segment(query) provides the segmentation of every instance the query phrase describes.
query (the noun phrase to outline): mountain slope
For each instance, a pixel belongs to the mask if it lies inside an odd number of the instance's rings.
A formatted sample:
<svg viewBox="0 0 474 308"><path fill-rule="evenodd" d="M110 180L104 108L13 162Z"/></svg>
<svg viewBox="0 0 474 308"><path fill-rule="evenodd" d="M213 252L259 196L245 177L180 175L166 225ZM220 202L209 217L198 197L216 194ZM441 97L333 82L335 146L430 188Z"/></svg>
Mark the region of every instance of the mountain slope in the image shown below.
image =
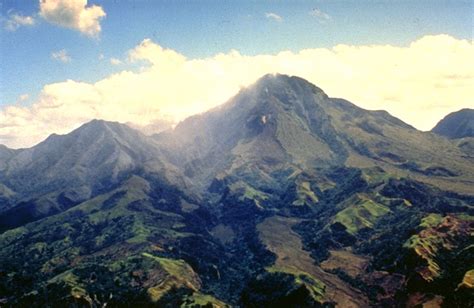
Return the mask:
<svg viewBox="0 0 474 308"><path fill-rule="evenodd" d="M53 136L34 148L15 151L3 150L5 166L0 172L3 211L0 215L0 293L0 302L9 305L147 305L192 307L196 306L289 307L324 307L411 306L438 303L454 307L470 307L474 302L470 280L472 275L474 215L474 165L466 147L431 133L423 133L382 111L367 111L341 99L330 98L322 90L300 78L281 75L267 75L220 107L187 119L171 130L149 137L118 123L93 121L66 136Z"/></svg>
<svg viewBox="0 0 474 308"><path fill-rule="evenodd" d="M0 182L0 212L1 212L10 206L10 200L15 196L15 192L10 188L7 186L2 182ZM18 151L19 150L13 150L3 145L0 145L0 172L4 169L5 169L10 158L14 156Z"/></svg>
<svg viewBox="0 0 474 308"><path fill-rule="evenodd" d="M440 121L436 125L431 131L439 135L444 136L451 139L456 139L466 137L474 137L474 109L470 109L466 108L449 114Z"/></svg>
<svg viewBox="0 0 474 308"><path fill-rule="evenodd" d="M364 110L344 100L330 98L320 89L300 78L281 75L266 75L254 85L244 90L224 105L201 115L194 116L180 123L175 129L155 136L170 160L185 170L185 174L202 189L209 186L216 177L220 179L230 174L245 176L245 170L254 168L263 180L274 177L268 173L284 170L302 171L327 166L345 165L359 168L364 167L378 166L391 173L409 175L429 183L464 192L470 191L474 169L465 159L461 150L442 138L420 132L383 111L370 111ZM456 177L457 184L454 188L451 179L447 182L445 177ZM278 185L272 181L269 185Z"/></svg>
<svg viewBox="0 0 474 308"><path fill-rule="evenodd" d="M117 179L121 172L135 168L154 157L158 151L154 145L146 141L144 136L126 126L116 123L95 120L86 124L69 134L64 136L52 135L36 146L22 151L10 159L2 175L10 185L29 194L47 189L45 186L51 186L55 188L80 185L87 182L96 189L100 189L100 183L104 178L108 181ZM46 178L50 179L47 184L39 179ZM155 168L161 168L158 164Z"/></svg>
<svg viewBox="0 0 474 308"><path fill-rule="evenodd" d="M265 76L257 84L241 93L225 105L203 115L189 118L179 125L172 131L161 134L156 137L159 143L171 154L170 159L175 158L175 162L184 168L186 174L196 182L207 186L217 174L229 170L236 170L253 165L270 168L274 166L281 168L289 163L317 161L324 163L338 164L343 155L334 150L338 148L338 141L334 140L331 145L323 138L330 139L332 134L330 125L325 126L320 130L328 129L327 137L322 134L313 134L304 115L306 105L317 108L318 104L311 104L313 88L322 96L326 96L322 91L313 86L306 84L293 95L305 97L302 101L295 102L294 107L285 100L286 80L278 80L271 76ZM321 123L327 122L324 113L319 113L314 110L311 114L321 118ZM284 135L285 131L289 133L294 132L299 138ZM279 98L274 95L283 96Z"/></svg>
<svg viewBox="0 0 474 308"><path fill-rule="evenodd" d="M32 300L34 304L78 305L123 305L127 303L131 305L146 304L150 298L152 302L159 302L166 293L178 288L185 288L189 304L192 305L195 301L220 303L217 299L199 292L201 285L200 278L187 263L180 259L173 259L172 246L178 239L196 236L186 230L185 213L175 206L180 200L180 192L156 179L145 179L138 176L132 176L115 189L97 196L61 213L10 231L0 234L2 252L0 256L1 273L8 272L19 272L21 267L29 273L5 277L0 284L1 293L9 295L13 303L24 304ZM24 262L24 255L17 254L18 251L27 251L30 258L28 262ZM25 295L27 290L33 291L37 296L31 299L29 295ZM168 251L168 257L163 256L164 251ZM25 283L25 279L35 283Z"/></svg>
<svg viewBox="0 0 474 308"><path fill-rule="evenodd" d="M138 172L143 169L172 177L175 171L171 165L165 165L164 160L160 159L160 152L157 146L150 139L138 132L122 124L97 120L93 120L67 135L52 135L42 142L34 147L11 154L0 173L0 179L5 187L14 192L10 199L9 209L0 214L0 224L1 228L16 226L26 222L60 212L111 188L121 182L131 172Z"/></svg>
<svg viewBox="0 0 474 308"><path fill-rule="evenodd" d="M0 144L0 170L4 169L7 162L17 151L18 150L9 149L9 148L5 146Z"/></svg>

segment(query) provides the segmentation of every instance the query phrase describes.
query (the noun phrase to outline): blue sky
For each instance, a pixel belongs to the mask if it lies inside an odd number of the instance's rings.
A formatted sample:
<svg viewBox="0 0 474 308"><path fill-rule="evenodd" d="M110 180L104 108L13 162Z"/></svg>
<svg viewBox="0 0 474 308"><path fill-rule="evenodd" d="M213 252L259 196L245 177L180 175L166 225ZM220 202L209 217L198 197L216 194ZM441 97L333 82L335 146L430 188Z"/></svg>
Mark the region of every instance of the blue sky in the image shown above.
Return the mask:
<svg viewBox="0 0 474 308"><path fill-rule="evenodd" d="M59 27L49 23L37 16L39 8L39 1L24 1L0 0L2 17L4 21L13 13L35 17L37 21L34 26L23 26L11 32L2 26L0 52L1 77L0 88L0 106L16 102L21 94L28 93L32 101L45 84L69 79L92 82L121 69L99 58L101 54L107 59L111 57L119 58L145 38L149 38L164 47L174 49L189 58L207 57L234 49L245 55L270 54L285 50L297 51L305 48L330 47L339 44L365 45L372 44L404 45L424 35L442 33L459 38L472 39L473 23L473 10L471 1L281 1L154 1L150 0L122 1L89 1L88 5L99 4L107 14L101 22L102 30L97 38L91 38L71 29ZM71 61L66 64L51 59L51 53L66 49ZM310 14L314 8L330 16L330 20L322 20ZM281 15L281 21L265 17L266 12Z"/></svg>
<svg viewBox="0 0 474 308"><path fill-rule="evenodd" d="M247 86L266 73L282 73L300 76L322 88L329 96L345 98L366 109L383 109L421 130L428 130L447 113L466 107L474 107L474 82L473 1L424 0L400 1L351 0L337 1L252 1L69 0L0 0L0 143L16 148L30 146L42 140L52 133L65 133L94 118L128 123L147 132L179 121L190 115L205 111L225 102L241 88Z"/></svg>

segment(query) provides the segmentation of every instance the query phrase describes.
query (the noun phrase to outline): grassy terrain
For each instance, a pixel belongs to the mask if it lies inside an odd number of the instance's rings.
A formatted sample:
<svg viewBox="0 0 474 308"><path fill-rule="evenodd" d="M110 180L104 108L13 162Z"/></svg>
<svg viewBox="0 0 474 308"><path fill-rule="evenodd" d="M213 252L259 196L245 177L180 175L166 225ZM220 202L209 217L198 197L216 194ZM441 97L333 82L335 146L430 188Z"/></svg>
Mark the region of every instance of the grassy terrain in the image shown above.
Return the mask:
<svg viewBox="0 0 474 308"><path fill-rule="evenodd" d="M381 216L385 215L390 212L390 209L383 205L379 204L364 196L357 196L352 202L350 201L351 204L343 210L337 213L334 218L333 222L338 222L345 226L347 230L350 234L354 234L363 228L372 228L374 224Z"/></svg>
<svg viewBox="0 0 474 308"><path fill-rule="evenodd" d="M210 295L205 294L198 292L193 292L192 295L185 298L183 303L181 306L182 308L195 307L207 307L211 306L213 308L222 308L229 307L231 306L227 304Z"/></svg>
<svg viewBox="0 0 474 308"><path fill-rule="evenodd" d="M152 301L155 302L159 301L164 295L174 288L184 287L190 289L195 292L200 289L200 281L198 276L187 263L182 260L176 260L154 256L148 253L142 253L143 257L149 258L158 263L161 268L166 272L166 277L157 285L153 286L148 289L148 293Z"/></svg>
<svg viewBox="0 0 474 308"><path fill-rule="evenodd" d="M463 288L474 289L474 269L467 271L464 276L462 281L458 286L458 288Z"/></svg>
<svg viewBox="0 0 474 308"><path fill-rule="evenodd" d="M258 208L262 208L262 202L268 199L269 198L267 194L256 189L250 185L242 181L239 181L234 183L229 186L231 192L239 196L240 197L238 197L240 201L249 200L253 201Z"/></svg>
<svg viewBox="0 0 474 308"><path fill-rule="evenodd" d="M435 214L431 214L423 218L420 225L423 229L417 234L410 237L403 247L413 250L419 257L425 261L426 265L420 266L417 270L423 279L429 282L433 281L441 276L443 272L443 268L439 261L439 255L455 249L459 249L459 238L463 238L472 237L470 227L470 222L456 216L448 215L444 217Z"/></svg>
<svg viewBox="0 0 474 308"><path fill-rule="evenodd" d="M315 193L311 190L311 186L310 182L306 181L302 181L297 184L296 192L297 198L292 204L297 206L306 205L311 205L317 203L319 199L318 198Z"/></svg>

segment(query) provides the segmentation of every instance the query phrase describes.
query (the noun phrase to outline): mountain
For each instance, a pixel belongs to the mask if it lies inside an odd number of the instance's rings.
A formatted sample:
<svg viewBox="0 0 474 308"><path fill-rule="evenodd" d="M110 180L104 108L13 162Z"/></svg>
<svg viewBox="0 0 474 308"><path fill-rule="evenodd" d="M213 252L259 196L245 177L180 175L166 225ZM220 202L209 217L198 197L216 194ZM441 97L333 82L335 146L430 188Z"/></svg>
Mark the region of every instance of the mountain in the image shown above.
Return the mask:
<svg viewBox="0 0 474 308"><path fill-rule="evenodd" d="M150 137L122 124L95 120L64 136L53 135L33 148L18 150L0 149L0 237L0 303L7 305L133 306L188 307L212 306L271 307L350 307L440 305L458 307L472 307L474 203L474 164L467 147L432 133L421 132L384 111L364 110L343 99L328 97L321 89L298 77L282 75L266 75L221 106L202 114L188 118L173 128Z"/></svg>
<svg viewBox="0 0 474 308"><path fill-rule="evenodd" d="M440 121L436 125L431 131L439 135L444 136L451 139L455 139L467 137L474 137L474 109L465 108L455 112L449 114Z"/></svg>
<svg viewBox="0 0 474 308"><path fill-rule="evenodd" d="M57 213L78 204L112 188L131 172L137 172L145 167L149 172L161 173L165 176L172 176L173 169L166 166L160 158L160 152L157 146L146 137L137 131L118 123L92 120L66 136L52 135L39 144L31 148L8 153L9 155L0 173L0 179L5 190L15 192L11 194L9 209L6 205L0 212L0 228L17 226L30 221Z"/></svg>
<svg viewBox="0 0 474 308"><path fill-rule="evenodd" d="M275 179L269 174L278 170L289 170L298 171L333 166L369 167L378 166L389 172L408 174L428 183L448 187L453 182L444 180L455 175L459 189L465 192L471 191L472 164L464 159L462 151L453 147L450 142L430 134L421 132L383 111L366 111L345 100L330 98L320 89L301 78L282 75L266 75L250 88L243 90L226 104L204 114L191 117L179 124L175 129L155 136L169 160L184 170L185 175L202 188L208 186L214 179L239 174L243 177L247 170L251 170L252 175L259 174L260 179ZM271 181L270 186L277 185Z"/></svg>

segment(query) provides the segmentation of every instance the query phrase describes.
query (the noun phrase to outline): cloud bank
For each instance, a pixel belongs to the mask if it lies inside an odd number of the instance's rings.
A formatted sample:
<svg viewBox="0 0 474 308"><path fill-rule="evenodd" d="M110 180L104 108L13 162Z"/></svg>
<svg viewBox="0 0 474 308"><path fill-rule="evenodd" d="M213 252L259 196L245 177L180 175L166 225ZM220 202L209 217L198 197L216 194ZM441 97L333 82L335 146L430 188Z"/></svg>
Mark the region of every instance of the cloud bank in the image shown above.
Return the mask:
<svg viewBox="0 0 474 308"><path fill-rule="evenodd" d="M218 54L212 57L201 59L189 59L174 50L166 49L147 39L128 52L129 60L143 66L137 71L124 70L94 83L86 83L69 80L44 86L37 101L30 106L11 105L0 110L0 143L13 147L30 146L42 140L52 133L67 133L81 124L94 118L132 123L139 127L153 127L154 123L176 122L194 114L203 112L222 103L266 73L281 73L300 76L319 86L330 96L346 98L361 107L369 109L384 109L419 129L429 130L447 113L472 105L474 101L474 42L457 39L446 35L424 36L405 47L385 45L360 46L338 45L332 48L305 49L298 52L283 51L274 55L245 56L236 51Z"/></svg>
<svg viewBox="0 0 474 308"><path fill-rule="evenodd" d="M100 20L106 16L106 14L101 6L94 5L87 7L87 0L40 0L40 16L50 23L63 27L76 30L90 37L97 37L101 31Z"/></svg>

